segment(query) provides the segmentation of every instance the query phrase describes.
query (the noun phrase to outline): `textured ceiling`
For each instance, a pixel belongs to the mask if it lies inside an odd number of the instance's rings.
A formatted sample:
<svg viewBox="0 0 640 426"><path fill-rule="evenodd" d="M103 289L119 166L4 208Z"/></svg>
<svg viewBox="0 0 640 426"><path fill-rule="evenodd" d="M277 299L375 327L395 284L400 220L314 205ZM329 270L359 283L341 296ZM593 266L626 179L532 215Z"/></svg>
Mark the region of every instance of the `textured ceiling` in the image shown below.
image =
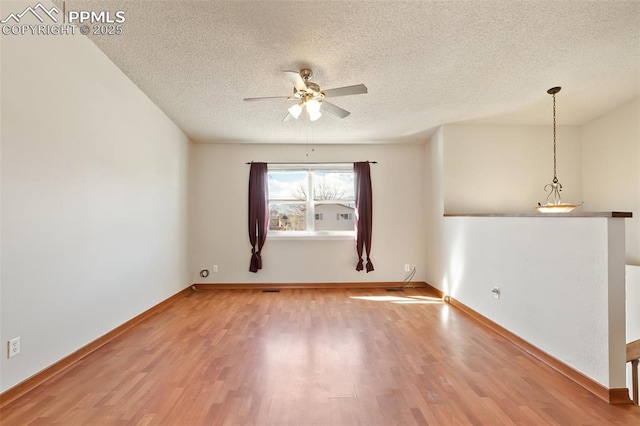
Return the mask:
<svg viewBox="0 0 640 426"><path fill-rule="evenodd" d="M558 84L564 88L557 96L559 125L583 124L640 94L640 1L341 1L221 1L109 2L67 0L67 9L126 11L123 36L91 36L94 43L194 141L203 142L362 142L420 141L440 124L465 121L513 124L551 124L551 98L545 90ZM277 99L259 102L242 102L245 97L290 95L292 87L281 71L310 67L314 72L313 80L323 89L365 83L370 93L332 99L333 103L352 112L343 120L325 113L321 119L311 124L306 118L282 123L289 101Z"/></svg>

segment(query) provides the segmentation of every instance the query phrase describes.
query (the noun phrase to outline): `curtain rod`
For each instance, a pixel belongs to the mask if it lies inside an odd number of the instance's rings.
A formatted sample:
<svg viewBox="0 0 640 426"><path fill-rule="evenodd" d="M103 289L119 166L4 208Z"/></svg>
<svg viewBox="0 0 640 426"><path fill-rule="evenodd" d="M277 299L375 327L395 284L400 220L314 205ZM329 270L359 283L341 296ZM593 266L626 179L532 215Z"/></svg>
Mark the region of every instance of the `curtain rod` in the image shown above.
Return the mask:
<svg viewBox="0 0 640 426"><path fill-rule="evenodd" d="M304 162L267 162L267 164L285 165L312 164L310 165L335 164L350 164L354 162L330 162L332 161L326 162L306 162L302 161ZM365 161L368 163L373 164L377 164L377 161ZM244 163L248 165L253 163L253 161L249 162Z"/></svg>

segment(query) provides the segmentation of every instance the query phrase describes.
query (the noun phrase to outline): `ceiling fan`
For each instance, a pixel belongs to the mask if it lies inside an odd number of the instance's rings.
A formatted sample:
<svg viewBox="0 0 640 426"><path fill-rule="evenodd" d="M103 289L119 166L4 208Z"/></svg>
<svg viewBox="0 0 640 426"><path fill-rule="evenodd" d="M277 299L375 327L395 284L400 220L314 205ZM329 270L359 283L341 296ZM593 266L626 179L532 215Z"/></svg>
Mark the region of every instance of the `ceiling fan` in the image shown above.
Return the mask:
<svg viewBox="0 0 640 426"><path fill-rule="evenodd" d="M293 118L298 119L302 112L305 108L310 121L315 121L322 116L322 111L326 111L340 118L345 118L351 113L325 100L325 98L361 94L367 94L367 87L363 84L342 87L325 90L321 90L318 84L309 81L313 74L311 69L303 68L299 72L293 71L284 71L285 75L293 85L294 87L292 96L278 96L266 97L244 98L243 101L256 101L270 99L286 99L290 101L295 101L294 105L288 108L288 112L282 121L287 121Z"/></svg>

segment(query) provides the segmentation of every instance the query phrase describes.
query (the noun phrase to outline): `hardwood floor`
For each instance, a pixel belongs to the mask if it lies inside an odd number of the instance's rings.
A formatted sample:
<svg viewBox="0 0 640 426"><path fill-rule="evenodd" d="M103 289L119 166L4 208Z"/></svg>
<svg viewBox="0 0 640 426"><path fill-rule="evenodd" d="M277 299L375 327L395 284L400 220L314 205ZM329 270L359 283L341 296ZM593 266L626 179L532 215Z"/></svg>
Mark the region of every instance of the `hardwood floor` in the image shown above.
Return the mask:
<svg viewBox="0 0 640 426"><path fill-rule="evenodd" d="M0 415L2 426L39 424L85 425L109 424L214 425L522 425L640 425L640 408L630 405L610 406L446 303L442 303L425 289L408 289L403 292L387 292L383 290L293 289L268 294L257 290L210 290L189 293L79 362L75 366L5 407Z"/></svg>

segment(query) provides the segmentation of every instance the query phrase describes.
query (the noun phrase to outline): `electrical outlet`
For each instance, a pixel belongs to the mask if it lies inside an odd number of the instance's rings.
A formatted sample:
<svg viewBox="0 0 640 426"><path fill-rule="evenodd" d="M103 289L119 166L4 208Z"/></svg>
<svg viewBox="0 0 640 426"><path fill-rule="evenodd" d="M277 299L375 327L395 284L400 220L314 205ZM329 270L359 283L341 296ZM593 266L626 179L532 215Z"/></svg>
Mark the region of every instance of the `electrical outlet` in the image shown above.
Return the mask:
<svg viewBox="0 0 640 426"><path fill-rule="evenodd" d="M12 358L20 353L20 337L16 337L8 341L8 358Z"/></svg>
<svg viewBox="0 0 640 426"><path fill-rule="evenodd" d="M410 272L411 270L411 265L409 264L405 264L405 272Z"/></svg>
<svg viewBox="0 0 640 426"><path fill-rule="evenodd" d="M496 299L500 299L501 292L499 287L493 287L491 291Z"/></svg>
<svg viewBox="0 0 640 426"><path fill-rule="evenodd" d="M218 272L218 265L213 265L213 272L216 273Z"/></svg>

